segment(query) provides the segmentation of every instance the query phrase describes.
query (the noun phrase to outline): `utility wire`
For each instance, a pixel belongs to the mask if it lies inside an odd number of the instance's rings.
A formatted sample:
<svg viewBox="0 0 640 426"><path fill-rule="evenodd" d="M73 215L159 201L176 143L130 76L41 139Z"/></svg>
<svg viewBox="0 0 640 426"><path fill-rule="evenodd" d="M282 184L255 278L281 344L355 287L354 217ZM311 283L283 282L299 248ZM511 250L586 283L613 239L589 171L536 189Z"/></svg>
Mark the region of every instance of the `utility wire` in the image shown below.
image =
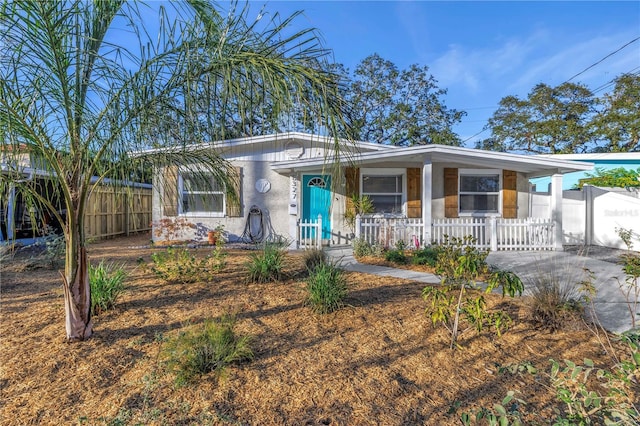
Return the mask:
<svg viewBox="0 0 640 426"><path fill-rule="evenodd" d="M586 68L582 71L576 74L564 82L563 84L569 82L578 76L584 73L602 62L613 55L625 48L631 44L639 40L640 40L640 36L630 41L616 50L610 53L603 58Z"/></svg>

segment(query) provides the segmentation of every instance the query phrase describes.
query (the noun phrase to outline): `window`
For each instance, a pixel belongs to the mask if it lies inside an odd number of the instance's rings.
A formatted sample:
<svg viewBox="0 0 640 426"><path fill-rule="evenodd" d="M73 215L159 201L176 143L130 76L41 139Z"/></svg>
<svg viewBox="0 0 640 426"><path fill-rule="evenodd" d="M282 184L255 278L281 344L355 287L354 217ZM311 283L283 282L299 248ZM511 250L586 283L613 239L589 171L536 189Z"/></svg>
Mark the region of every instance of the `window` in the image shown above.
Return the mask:
<svg viewBox="0 0 640 426"><path fill-rule="evenodd" d="M461 214L469 214L478 213L482 214L499 213L500 209L500 175L499 171L493 170L467 170L461 169L459 177L459 210Z"/></svg>
<svg viewBox="0 0 640 426"><path fill-rule="evenodd" d="M189 172L181 173L181 213L188 215L200 215L223 216L225 211L225 194L224 185L220 183L211 175L204 175L197 173Z"/></svg>
<svg viewBox="0 0 640 426"><path fill-rule="evenodd" d="M374 172L363 170L362 177L362 189L361 194L370 198L374 206L374 213L392 213L401 214L403 211L403 190L404 170L398 172L393 170Z"/></svg>

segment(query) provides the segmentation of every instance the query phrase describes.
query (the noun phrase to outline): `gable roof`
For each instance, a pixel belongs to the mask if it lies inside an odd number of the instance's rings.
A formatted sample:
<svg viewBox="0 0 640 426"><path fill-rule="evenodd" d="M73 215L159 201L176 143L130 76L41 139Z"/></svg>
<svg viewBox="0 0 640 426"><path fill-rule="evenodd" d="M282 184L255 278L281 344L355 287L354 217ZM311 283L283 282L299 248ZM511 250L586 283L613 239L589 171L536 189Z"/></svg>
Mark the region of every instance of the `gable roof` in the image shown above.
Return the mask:
<svg viewBox="0 0 640 426"><path fill-rule="evenodd" d="M527 177L546 176L558 173L565 173L592 169L594 164L539 156L515 154L442 145L433 144L378 151L364 152L352 157L329 158L325 159L320 158L278 162L272 164L272 169L278 172L283 173L318 169L327 164L334 164L339 161L340 165L373 166L382 166L390 161L397 162L424 162L427 158L434 162L444 162L461 164L475 167L498 168L512 170L526 174Z"/></svg>

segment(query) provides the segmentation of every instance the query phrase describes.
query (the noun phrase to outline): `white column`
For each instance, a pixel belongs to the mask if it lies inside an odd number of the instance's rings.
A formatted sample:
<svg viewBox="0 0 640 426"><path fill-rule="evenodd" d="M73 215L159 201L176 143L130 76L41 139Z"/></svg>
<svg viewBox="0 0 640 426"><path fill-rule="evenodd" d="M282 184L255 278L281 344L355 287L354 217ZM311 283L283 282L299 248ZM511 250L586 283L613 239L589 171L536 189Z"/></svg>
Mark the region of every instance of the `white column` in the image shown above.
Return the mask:
<svg viewBox="0 0 640 426"><path fill-rule="evenodd" d="M563 229L562 222L563 218L562 211L563 189L562 190L563 178L563 174L554 174L551 178L551 218L554 224L554 243L556 251L562 251L563 247Z"/></svg>
<svg viewBox="0 0 640 426"><path fill-rule="evenodd" d="M426 157L423 163L422 172L422 180L421 184L422 189L421 200L423 230L423 245L429 245L432 241L432 166L431 157Z"/></svg>

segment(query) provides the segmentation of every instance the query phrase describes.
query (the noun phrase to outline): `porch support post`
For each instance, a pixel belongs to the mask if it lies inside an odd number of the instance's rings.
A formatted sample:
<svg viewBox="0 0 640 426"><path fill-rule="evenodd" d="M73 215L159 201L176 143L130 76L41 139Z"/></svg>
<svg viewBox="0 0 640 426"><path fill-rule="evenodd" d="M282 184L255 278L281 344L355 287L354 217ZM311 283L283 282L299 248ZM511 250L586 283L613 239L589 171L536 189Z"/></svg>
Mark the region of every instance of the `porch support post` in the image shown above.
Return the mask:
<svg viewBox="0 0 640 426"><path fill-rule="evenodd" d="M6 240L14 240L16 236L15 233L16 200L15 185L9 184L8 195L6 217L6 228L7 236Z"/></svg>
<svg viewBox="0 0 640 426"><path fill-rule="evenodd" d="M563 174L554 174L551 178L551 216L554 226L554 249L558 251L563 251L563 223L562 225L563 218L562 211L563 189L562 191L563 178Z"/></svg>
<svg viewBox="0 0 640 426"><path fill-rule="evenodd" d="M429 245L432 241L432 164L431 157L429 156L424 159L422 170L422 184L421 205L423 229L423 245Z"/></svg>

